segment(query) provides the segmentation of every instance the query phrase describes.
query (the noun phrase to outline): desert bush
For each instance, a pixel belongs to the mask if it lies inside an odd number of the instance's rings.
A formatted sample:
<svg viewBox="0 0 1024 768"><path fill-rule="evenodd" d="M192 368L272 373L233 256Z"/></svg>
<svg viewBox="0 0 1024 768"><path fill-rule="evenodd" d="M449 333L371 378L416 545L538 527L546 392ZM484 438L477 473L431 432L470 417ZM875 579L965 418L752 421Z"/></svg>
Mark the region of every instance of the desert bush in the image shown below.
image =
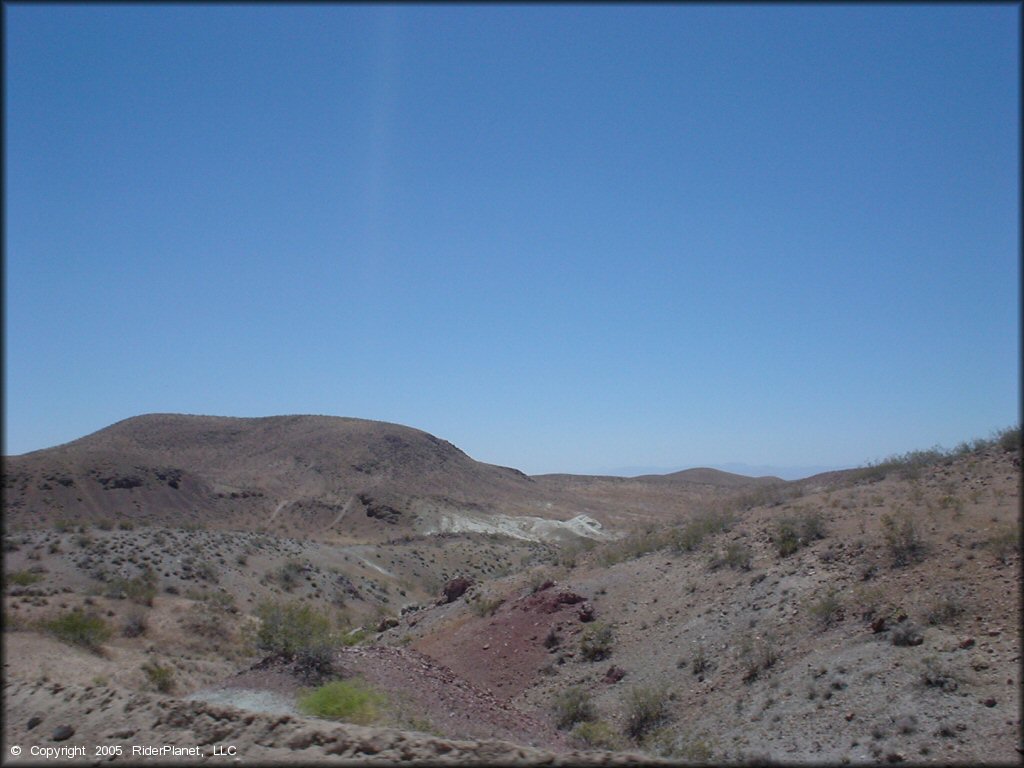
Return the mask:
<svg viewBox="0 0 1024 768"><path fill-rule="evenodd" d="M636 559L650 553L665 548L669 543L669 538L664 531L651 527L647 527L635 531L624 538L619 540L605 543L602 547L598 558L602 565L610 566L620 562Z"/></svg>
<svg viewBox="0 0 1024 768"><path fill-rule="evenodd" d="M615 751L620 750L625 746L625 742L619 734L603 721L591 721L580 723L572 730L571 734L574 740L585 748L590 748Z"/></svg>
<svg viewBox="0 0 1024 768"><path fill-rule="evenodd" d="M926 614L926 620L931 625L944 624L955 620L965 612L965 608L961 595L949 589L940 594L930 606Z"/></svg>
<svg viewBox="0 0 1024 768"><path fill-rule="evenodd" d="M796 516L790 516L782 518L776 523L776 528L772 538L781 557L787 557L816 540L824 538L825 534L824 521L819 511L811 510Z"/></svg>
<svg viewBox="0 0 1024 768"><path fill-rule="evenodd" d="M935 656L928 656L922 659L920 677L922 683L927 687L936 687L945 692L952 693L958 689L959 681L954 673L940 662Z"/></svg>
<svg viewBox="0 0 1024 768"><path fill-rule="evenodd" d="M68 533L74 530L75 526L74 522L65 518L55 520L54 529L59 533Z"/></svg>
<svg viewBox="0 0 1024 768"><path fill-rule="evenodd" d="M144 634L147 628L146 618L142 611L137 609L127 614L122 630L122 636L129 638L133 638Z"/></svg>
<svg viewBox="0 0 1024 768"><path fill-rule="evenodd" d="M142 665L141 669L146 675L148 681L156 690L162 693L168 693L172 691L174 687L174 673L171 667L161 665L155 661L150 661Z"/></svg>
<svg viewBox="0 0 1024 768"><path fill-rule="evenodd" d="M123 520L118 523L118 527L120 530L129 531L134 530L135 526L135 522L128 520Z"/></svg>
<svg viewBox="0 0 1024 768"><path fill-rule="evenodd" d="M696 643L690 663L691 670L694 675L701 675L713 669L714 665L702 643Z"/></svg>
<svg viewBox="0 0 1024 768"><path fill-rule="evenodd" d="M708 510L695 515L683 525L669 531L669 541L673 549L678 552L691 552L697 549L707 537L729 529L733 522L732 516L725 512Z"/></svg>
<svg viewBox="0 0 1024 768"><path fill-rule="evenodd" d="M817 600L810 603L808 607L809 613L817 625L824 629L830 628L843 619L844 609L835 589L829 589L827 593Z"/></svg>
<svg viewBox="0 0 1024 768"><path fill-rule="evenodd" d="M287 592L292 591L295 587L299 585L300 577L303 570L302 564L297 561L289 560L272 573L272 579L283 589Z"/></svg>
<svg viewBox="0 0 1024 768"><path fill-rule="evenodd" d="M668 718L668 705L669 699L667 689L662 686L649 687L645 686L631 688L626 699L626 718L625 731L626 735L637 742L651 730L660 725Z"/></svg>
<svg viewBox="0 0 1024 768"><path fill-rule="evenodd" d="M730 542L724 551L717 552L711 559L709 565L714 570L723 567L727 567L739 570L748 570L751 568L752 556L751 550L745 545L740 542Z"/></svg>
<svg viewBox="0 0 1024 768"><path fill-rule="evenodd" d="M194 571L197 577L202 580L211 583L217 583L219 580L219 574L217 568L209 560L202 560L194 565Z"/></svg>
<svg viewBox="0 0 1024 768"><path fill-rule="evenodd" d="M121 578L115 579L108 583L105 593L107 597L116 598L126 598L140 605L152 606L153 600L157 593L156 575L152 570L148 570L139 576L129 579Z"/></svg>
<svg viewBox="0 0 1024 768"><path fill-rule="evenodd" d="M1020 426L1005 429L998 433L996 439L1000 447L1007 452L1015 451L1020 452L1022 448L1022 435Z"/></svg>
<svg viewBox="0 0 1024 768"><path fill-rule="evenodd" d="M919 627L912 621L908 619L897 623L893 628L891 634L891 640L893 645L903 647L907 647L919 645L923 643L923 635Z"/></svg>
<svg viewBox="0 0 1024 768"><path fill-rule="evenodd" d="M995 556L998 561L1004 564L1008 564L1014 553L1020 552L1020 539L1017 526L1007 525L1000 529L995 533L986 541L986 545Z"/></svg>
<svg viewBox="0 0 1024 768"><path fill-rule="evenodd" d="M256 612L260 622L256 635L256 648L296 661L312 674L325 674L331 671L333 651L339 641L332 632L330 619L312 606L293 603L263 603Z"/></svg>
<svg viewBox="0 0 1024 768"><path fill-rule="evenodd" d="M114 524L112 520L108 519L101 519L95 523L97 529L104 531L110 531L114 529Z"/></svg>
<svg viewBox="0 0 1024 768"><path fill-rule="evenodd" d="M740 660L744 670L743 681L749 683L759 678L777 662L779 657L775 645L774 639L771 635L753 636L748 634L741 639L740 648Z"/></svg>
<svg viewBox="0 0 1024 768"><path fill-rule="evenodd" d="M580 656L587 661L599 661L608 657L612 654L613 637L612 628L602 623L595 623L588 627L582 634L580 644Z"/></svg>
<svg viewBox="0 0 1024 768"><path fill-rule="evenodd" d="M9 586L30 586L37 583L44 578L41 573L25 570L7 572L4 576L4 583Z"/></svg>
<svg viewBox="0 0 1024 768"><path fill-rule="evenodd" d="M504 603L504 599L499 597L485 597L482 595L477 595L474 599L469 602L470 609L478 616L483 617L492 616L500 606Z"/></svg>
<svg viewBox="0 0 1024 768"><path fill-rule="evenodd" d="M925 545L918 530L916 521L912 514L905 512L900 513L883 515L881 520L885 545L891 557L894 567L904 567L920 561L925 557Z"/></svg>
<svg viewBox="0 0 1024 768"><path fill-rule="evenodd" d="M792 518L783 518L778 521L772 539L776 546L778 553L781 557L786 557L796 552L800 547L800 538L797 529L796 521Z"/></svg>
<svg viewBox="0 0 1024 768"><path fill-rule="evenodd" d="M385 697L357 678L330 682L304 694L299 698L298 705L301 712L313 716L365 725L375 722L380 716L380 711L386 702Z"/></svg>
<svg viewBox="0 0 1024 768"><path fill-rule="evenodd" d="M575 724L582 722L589 722L596 719L596 711L591 700L590 694L582 687L574 686L560 693L555 699L554 708L556 727L561 730L571 729Z"/></svg>
<svg viewBox="0 0 1024 768"><path fill-rule="evenodd" d="M110 638L111 630L103 618L91 613L86 613L79 609L74 609L42 623L43 628L59 640L74 645L81 646L93 651L99 651L102 644Z"/></svg>

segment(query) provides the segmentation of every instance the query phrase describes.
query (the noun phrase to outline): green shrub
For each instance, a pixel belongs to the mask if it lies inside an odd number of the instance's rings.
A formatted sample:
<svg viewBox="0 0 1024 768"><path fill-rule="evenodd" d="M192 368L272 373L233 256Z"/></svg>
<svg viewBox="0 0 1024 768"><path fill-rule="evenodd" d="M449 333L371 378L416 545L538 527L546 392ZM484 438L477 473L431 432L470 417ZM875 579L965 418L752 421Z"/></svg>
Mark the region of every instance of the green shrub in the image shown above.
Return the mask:
<svg viewBox="0 0 1024 768"><path fill-rule="evenodd" d="M791 516L780 519L776 525L776 530L772 538L781 557L786 557L794 553L802 547L808 546L814 541L825 537L825 528L823 519L819 511L812 510L795 517Z"/></svg>
<svg viewBox="0 0 1024 768"><path fill-rule="evenodd" d="M815 623L824 629L830 628L843 618L844 609L835 589L830 589L825 595L810 604L808 610Z"/></svg>
<svg viewBox="0 0 1024 768"><path fill-rule="evenodd" d="M1013 554L1020 551L1020 539L1017 526L1011 525L1006 525L1000 529L985 542L987 546L995 556L998 561L1004 564L1008 564Z"/></svg>
<svg viewBox="0 0 1024 768"><path fill-rule="evenodd" d="M103 643L110 638L111 630L102 617L94 614L88 614L79 609L74 609L53 619L43 622L43 628L59 640L71 644L81 646L94 651L98 651Z"/></svg>
<svg viewBox="0 0 1024 768"><path fill-rule="evenodd" d="M895 567L903 567L922 560L925 553L925 546L917 527L916 521L912 515L905 512L901 512L894 515L886 514L881 519L885 544L890 554Z"/></svg>
<svg viewBox="0 0 1024 768"><path fill-rule="evenodd" d="M492 616L500 606L504 603L504 599L499 597L487 598L481 595L477 595L474 599L469 602L470 609L478 616L483 617Z"/></svg>
<svg viewBox="0 0 1024 768"><path fill-rule="evenodd" d="M256 636L256 644L259 649L296 661L312 675L323 675L331 672L333 652L339 641L332 631L329 618L309 605L294 603L264 603L256 610L260 623Z"/></svg>
<svg viewBox="0 0 1024 768"><path fill-rule="evenodd" d="M639 741L647 733L663 723L668 717L668 703L669 699L667 691L663 686L648 687L643 685L631 689L627 695L626 704L626 715L625 734L635 741Z"/></svg>
<svg viewBox="0 0 1024 768"><path fill-rule="evenodd" d="M140 605L152 606L154 597L157 593L156 575L151 569L141 575L130 579L119 578L110 582L105 592L106 596L117 599L124 597Z"/></svg>
<svg viewBox="0 0 1024 768"><path fill-rule="evenodd" d="M560 693L556 698L554 706L556 727L561 730L572 728L577 723L596 720L596 713L589 694L583 687L574 686Z"/></svg>
<svg viewBox="0 0 1024 768"><path fill-rule="evenodd" d="M602 721L580 722L571 732L573 739L584 747L589 748L616 751L620 750L626 745L621 736L606 723Z"/></svg>
<svg viewBox="0 0 1024 768"><path fill-rule="evenodd" d="M751 570L752 554L749 548L745 545L739 542L731 542L724 551L719 552L713 556L710 562L710 568L715 569L723 567L727 567L740 570Z"/></svg>
<svg viewBox="0 0 1024 768"><path fill-rule="evenodd" d="M1022 434L1019 426L1002 430L997 436L997 440L1000 447L1007 452L1015 451L1020 452L1022 448Z"/></svg>
<svg viewBox="0 0 1024 768"><path fill-rule="evenodd" d="M290 560L273 572L272 579L277 582L279 586L287 592L292 591L299 583L303 567L300 562L294 560Z"/></svg>
<svg viewBox="0 0 1024 768"><path fill-rule="evenodd" d="M24 570L5 573L4 580L7 585L20 586L30 586L42 580L43 578L42 574L36 572Z"/></svg>
<svg viewBox="0 0 1024 768"><path fill-rule="evenodd" d="M697 514L683 525L670 531L669 536L672 547L679 552L691 552L697 549L706 537L729 529L733 521L731 515L723 512L706 511Z"/></svg>
<svg viewBox="0 0 1024 768"><path fill-rule="evenodd" d="M380 710L386 702L384 696L368 687L365 683L357 679L330 682L300 696L298 703L299 708L303 713L319 717L366 725L375 722L380 716Z"/></svg>
<svg viewBox="0 0 1024 768"><path fill-rule="evenodd" d="M960 594L948 589L936 598L927 611L926 620L931 625L944 624L955 620L965 612L965 607Z"/></svg>
<svg viewBox="0 0 1024 768"><path fill-rule="evenodd" d="M172 691L174 687L174 673L172 668L168 666L163 666L155 661L151 661L142 665L141 669L146 675L148 680L154 687L158 691L162 693L168 693Z"/></svg>
<svg viewBox="0 0 1024 768"><path fill-rule="evenodd" d="M759 678L777 662L779 657L775 645L774 640L770 635L758 636L747 635L742 638L740 648L740 659L744 669L743 681L749 683Z"/></svg>
<svg viewBox="0 0 1024 768"><path fill-rule="evenodd" d="M796 552L800 547L800 538L797 529L796 521L792 518L783 518L778 521L776 525L776 529L772 539L776 546L778 552L781 557L786 557Z"/></svg>
<svg viewBox="0 0 1024 768"><path fill-rule="evenodd" d="M613 641L613 634L611 628L605 624L595 623L590 626L583 632L580 643L580 656L587 661L598 661L611 656Z"/></svg>

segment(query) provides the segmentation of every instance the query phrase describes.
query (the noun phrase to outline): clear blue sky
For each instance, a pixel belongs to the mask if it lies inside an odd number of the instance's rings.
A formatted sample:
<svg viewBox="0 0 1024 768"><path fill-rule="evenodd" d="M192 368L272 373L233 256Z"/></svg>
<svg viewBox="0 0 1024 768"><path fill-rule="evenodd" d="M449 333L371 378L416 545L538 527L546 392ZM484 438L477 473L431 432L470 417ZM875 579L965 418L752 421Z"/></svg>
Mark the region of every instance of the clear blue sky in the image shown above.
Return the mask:
<svg viewBox="0 0 1024 768"><path fill-rule="evenodd" d="M24 5L6 4L5 454L16 454L64 442L141 412L177 412L245 416L319 412L401 422L450 440L475 458L535 473L649 465L669 468L730 462L774 465L853 465L902 451L983 436L1019 421L1019 5L428 6Z"/></svg>

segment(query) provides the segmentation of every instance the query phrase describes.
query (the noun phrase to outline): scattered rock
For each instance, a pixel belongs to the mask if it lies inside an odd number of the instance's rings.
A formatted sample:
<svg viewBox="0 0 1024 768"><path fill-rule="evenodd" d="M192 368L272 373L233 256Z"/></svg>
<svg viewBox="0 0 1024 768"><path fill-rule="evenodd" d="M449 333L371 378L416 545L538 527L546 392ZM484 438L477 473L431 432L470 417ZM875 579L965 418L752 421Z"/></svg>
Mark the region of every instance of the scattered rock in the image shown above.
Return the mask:
<svg viewBox="0 0 1024 768"><path fill-rule="evenodd" d="M74 728L68 725L62 725L55 728L50 739L56 741L61 741L69 739L75 733Z"/></svg>
<svg viewBox="0 0 1024 768"><path fill-rule="evenodd" d="M452 603L464 594L472 586L472 582L466 577L458 577L451 580L444 586L442 599L437 603L440 605Z"/></svg>
<svg viewBox="0 0 1024 768"><path fill-rule="evenodd" d="M987 707L991 708L996 706L997 702L995 698L990 697L990 698L985 699L983 703Z"/></svg>
<svg viewBox="0 0 1024 768"><path fill-rule="evenodd" d="M880 633L887 630L886 621L885 617L879 617L872 621L870 626L873 633Z"/></svg>
<svg viewBox="0 0 1024 768"><path fill-rule="evenodd" d="M611 684L619 682L626 674L625 670L613 664L606 672L603 679L603 682Z"/></svg>
<svg viewBox="0 0 1024 768"><path fill-rule="evenodd" d="M588 603L584 603L578 610L578 616L581 622L587 623L593 621L595 617L593 606Z"/></svg>
<svg viewBox="0 0 1024 768"><path fill-rule="evenodd" d="M27 725L27 730L32 730L42 722L42 718L37 716L33 716L28 720Z"/></svg>

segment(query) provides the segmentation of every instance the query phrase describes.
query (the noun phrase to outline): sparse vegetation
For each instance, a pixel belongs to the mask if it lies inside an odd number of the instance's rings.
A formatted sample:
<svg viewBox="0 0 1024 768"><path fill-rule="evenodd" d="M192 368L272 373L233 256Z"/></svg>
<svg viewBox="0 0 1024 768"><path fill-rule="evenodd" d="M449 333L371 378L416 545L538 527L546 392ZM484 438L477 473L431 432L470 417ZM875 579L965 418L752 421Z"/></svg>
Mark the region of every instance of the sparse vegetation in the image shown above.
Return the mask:
<svg viewBox="0 0 1024 768"><path fill-rule="evenodd" d="M26 570L7 572L4 576L4 581L7 586L15 586L26 587L37 583L43 579L43 575L37 572Z"/></svg>
<svg viewBox="0 0 1024 768"><path fill-rule="evenodd" d="M881 519L884 541L895 567L903 567L913 564L922 560L925 554L925 544L919 532L916 520L912 514L903 510L894 514L883 515Z"/></svg>
<svg viewBox="0 0 1024 768"><path fill-rule="evenodd" d="M561 730L569 729L578 723L594 721L597 715L589 693L581 687L573 686L563 691L556 697L554 707L556 727Z"/></svg>
<svg viewBox="0 0 1024 768"><path fill-rule="evenodd" d="M740 542L730 542L727 546L724 551L717 552L711 559L709 565L714 570L723 567L727 567L738 570L750 570L752 561L752 552L747 546Z"/></svg>
<svg viewBox="0 0 1024 768"><path fill-rule="evenodd" d="M773 636L767 635L751 635L747 634L741 639L740 648L740 659L744 670L743 681L749 683L763 676L766 671L773 667L778 660L778 654Z"/></svg>
<svg viewBox="0 0 1024 768"><path fill-rule="evenodd" d="M999 562L1003 564L1008 564L1013 555L1020 552L1020 539L1018 527L1014 525L1006 525L999 529L987 540L986 544Z"/></svg>
<svg viewBox="0 0 1024 768"><path fill-rule="evenodd" d="M105 620L100 616L90 613L86 613L80 609L74 609L42 623L43 628L59 640L66 643L83 647L95 652L99 651L103 643L111 637L111 631Z"/></svg>
<svg viewBox="0 0 1024 768"><path fill-rule="evenodd" d="M256 612L260 622L256 637L256 644L259 649L297 661L313 673L327 674L331 669L333 649L339 644L331 629L329 618L310 605L294 603L263 603Z"/></svg>
<svg viewBox="0 0 1024 768"><path fill-rule="evenodd" d="M150 661L142 665L141 669L146 675L148 682L158 691L162 693L168 693L172 691L175 685L173 669L169 666L164 666L155 661Z"/></svg>
<svg viewBox="0 0 1024 768"><path fill-rule="evenodd" d="M478 595L472 600L468 602L471 609L477 616L486 617L492 616L500 606L504 603L504 599L500 597L486 597L482 595Z"/></svg>
<svg viewBox="0 0 1024 768"><path fill-rule="evenodd" d="M318 717L366 725L378 720L386 700L384 696L358 679L332 681L301 696L298 702L299 709L304 713Z"/></svg>
<svg viewBox="0 0 1024 768"><path fill-rule="evenodd" d="M936 687L945 692L951 693L956 691L960 685L957 677L949 668L944 665L934 656L927 656L922 659L921 665L921 682L927 687Z"/></svg>
<svg viewBox="0 0 1024 768"><path fill-rule="evenodd" d="M668 691L662 686L651 687L643 686L631 688L627 695L625 732L627 736L635 741L639 741L649 732L664 722L668 716Z"/></svg>
<svg viewBox="0 0 1024 768"><path fill-rule="evenodd" d="M580 657L587 661L598 661L609 657L612 653L613 633L610 627L601 623L594 623L583 632L580 643Z"/></svg>
<svg viewBox="0 0 1024 768"><path fill-rule="evenodd" d="M827 593L809 604L808 611L815 623L824 630L833 626L844 617L843 606L835 589L829 589Z"/></svg>
<svg viewBox="0 0 1024 768"><path fill-rule="evenodd" d="M140 610L136 609L128 614L122 628L122 635L128 638L132 638L140 636L146 631L147 625L145 614Z"/></svg>
<svg viewBox="0 0 1024 768"><path fill-rule="evenodd" d="M905 647L920 645L923 641L923 636L919 627L913 622L908 619L900 622L892 629L891 638L892 644L896 646Z"/></svg>
<svg viewBox="0 0 1024 768"><path fill-rule="evenodd" d="M964 603L959 593L952 590L946 590L932 603L927 612L926 619L930 625L946 624L959 618L965 611Z"/></svg>
<svg viewBox="0 0 1024 768"><path fill-rule="evenodd" d="M787 557L800 549L825 536L825 529L823 520L820 513L814 509L795 517L784 517L777 522L775 531L772 537L780 557Z"/></svg>
<svg viewBox="0 0 1024 768"><path fill-rule="evenodd" d="M625 745L623 738L610 726L606 722L598 720L596 721L579 723L572 731L573 739L584 747L605 750L621 750Z"/></svg>

